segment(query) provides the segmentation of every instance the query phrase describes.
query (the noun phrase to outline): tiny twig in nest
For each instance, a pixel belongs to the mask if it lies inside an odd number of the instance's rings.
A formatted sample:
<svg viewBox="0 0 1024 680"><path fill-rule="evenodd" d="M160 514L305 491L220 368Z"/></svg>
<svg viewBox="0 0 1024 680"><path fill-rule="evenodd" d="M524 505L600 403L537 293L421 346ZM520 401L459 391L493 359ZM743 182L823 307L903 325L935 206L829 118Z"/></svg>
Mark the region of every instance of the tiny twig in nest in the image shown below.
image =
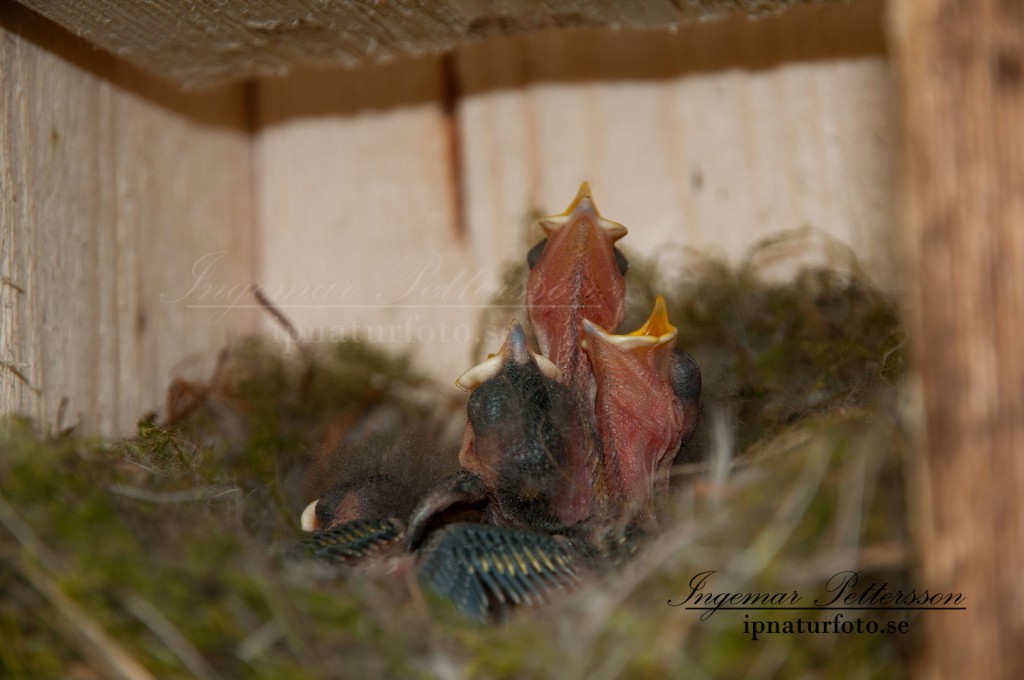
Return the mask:
<svg viewBox="0 0 1024 680"><path fill-rule="evenodd" d="M303 342L300 334L294 324L287 317L261 290L257 284L253 284L251 290L256 300L274 319L286 332L295 344L302 358L305 365L300 381L300 393L304 395L308 393L315 369L315 364L307 345Z"/></svg>

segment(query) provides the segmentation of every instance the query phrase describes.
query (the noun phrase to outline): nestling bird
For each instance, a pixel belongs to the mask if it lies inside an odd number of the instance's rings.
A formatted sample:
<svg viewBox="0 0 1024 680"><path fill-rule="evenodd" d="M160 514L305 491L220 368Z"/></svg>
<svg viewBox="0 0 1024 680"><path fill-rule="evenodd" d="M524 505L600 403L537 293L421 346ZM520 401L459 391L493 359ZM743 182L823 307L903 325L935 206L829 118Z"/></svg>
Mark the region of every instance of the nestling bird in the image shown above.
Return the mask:
<svg viewBox="0 0 1024 680"><path fill-rule="evenodd" d="M471 392L467 407L468 422L459 458L462 468L482 478L491 499L490 521L496 524L552 529L563 524L557 513L557 504L565 489L564 472L571 447L580 436L582 425L574 408L573 396L562 382L562 374L552 362L530 350L522 327L514 320L499 353L462 375L456 384Z"/></svg>
<svg viewBox="0 0 1024 680"><path fill-rule="evenodd" d="M527 314L538 339L538 353L529 347L523 326L513 321L499 352L458 378L457 385L469 391L466 428L458 458L461 471L420 492L402 473L370 475L335 487L303 512L303 528L314 533L304 544L316 556L352 564L381 555L413 561L420 585L450 601L464 614L479 619L504 617L516 606L536 604L635 552L640 537L655 526L654 498L668 488L668 466L697 425L701 378L696 361L676 346L678 331L670 322L660 295L646 324L631 333L615 334L624 312L626 259L615 246L627 228L600 216L585 182L566 212L539 220L547 237L528 254Z"/></svg>
<svg viewBox="0 0 1024 680"><path fill-rule="evenodd" d="M640 329L625 335L613 335L588 319L584 319L585 347L593 369L597 389L595 407L598 426L605 452L604 481L610 497L610 505L623 519L632 518L645 523L653 519L650 503L655 493L668 488L668 468L682 444L692 435L697 423L697 398L700 390L700 372L691 356L675 348L677 331L669 322L663 298L658 296L650 318Z"/></svg>

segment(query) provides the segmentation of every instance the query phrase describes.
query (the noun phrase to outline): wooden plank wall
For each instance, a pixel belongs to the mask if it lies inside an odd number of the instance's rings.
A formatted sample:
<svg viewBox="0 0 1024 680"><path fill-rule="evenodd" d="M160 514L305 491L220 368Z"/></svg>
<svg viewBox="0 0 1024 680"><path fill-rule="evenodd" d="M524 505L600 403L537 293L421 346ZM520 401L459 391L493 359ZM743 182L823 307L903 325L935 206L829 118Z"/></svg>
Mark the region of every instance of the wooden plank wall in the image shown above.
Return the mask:
<svg viewBox="0 0 1024 680"><path fill-rule="evenodd" d="M458 50L451 57L404 61L347 72L307 70L259 83L257 161L262 277L307 338L325 338L357 325L370 327L393 347L416 349L423 366L448 383L478 359L471 352L480 305L495 286L502 262L521 257L537 236L527 225L531 211L561 212L583 179L590 179L601 212L631 228L625 247L643 255L666 251L665 246L698 248L738 259L759 237L810 225L851 245L882 284L896 290L902 280L894 247L895 128L880 1L795 9L781 17L755 22L739 19L667 33L587 30L498 39Z"/></svg>
<svg viewBox="0 0 1024 680"><path fill-rule="evenodd" d="M0 12L0 248L0 361L0 403L5 411L27 412L48 428L58 427L58 413L63 410L62 428L79 423L82 433L129 433L141 414L160 407L171 378L208 376L217 351L229 333L254 327L251 310L219 317L195 307L197 290L189 297L194 264L212 253L223 253L217 264L222 280L248 283L254 277L252 178L245 91L240 85L198 96L184 96L95 51L66 32L7 2Z"/></svg>
<svg viewBox="0 0 1024 680"><path fill-rule="evenodd" d="M892 246L894 128L880 0L802 8L755 23L740 19L667 33L591 30L497 39L442 57L404 60L350 71L306 69L285 77L193 95L176 93L87 47L60 29L8 4L3 10L2 209L2 408L29 412L49 425L66 397L65 424L80 421L84 432L128 432L139 415L159 406L172 377L203 377L229 334L258 327L281 336L245 293L248 283L258 281L310 340L355 333L417 355L421 368L447 383L472 364L480 307L495 287L502 262L521 257L530 240L529 213L562 210L582 180L590 179L602 212L632 228L626 246L638 254L666 253L665 245L712 250L736 259L761 236L808 225L834 235L855 248L883 284L896 288L900 279Z"/></svg>
<svg viewBox="0 0 1024 680"><path fill-rule="evenodd" d="M436 375L450 373L452 364L440 335L446 323L468 319L434 295L423 295L423 284L450 281L459 271L476 266L457 230L459 206L452 155L451 127L444 96L446 85L440 58L428 58L348 71L301 71L286 79L260 82L258 95L257 184L263 289L311 342L341 337L366 337L399 353L420 343L447 358L442 362L434 354L423 364ZM268 318L266 328L280 338L282 334Z"/></svg>

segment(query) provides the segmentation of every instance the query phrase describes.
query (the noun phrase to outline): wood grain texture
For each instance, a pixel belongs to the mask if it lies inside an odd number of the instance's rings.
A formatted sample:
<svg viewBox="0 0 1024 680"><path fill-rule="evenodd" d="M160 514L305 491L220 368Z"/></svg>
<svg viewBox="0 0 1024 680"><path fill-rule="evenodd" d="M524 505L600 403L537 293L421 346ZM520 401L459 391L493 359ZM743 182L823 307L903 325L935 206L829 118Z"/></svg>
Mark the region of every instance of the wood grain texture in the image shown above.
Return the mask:
<svg viewBox="0 0 1024 680"><path fill-rule="evenodd" d="M413 350L428 371L451 385L458 372L466 369L467 323L475 320L482 297L476 294L465 299L444 294L441 288L475 267L457 230L459 208L452 150L453 130L446 106L447 78L442 58L429 58L349 71L303 71L287 79L261 82L257 101L260 115L257 155L262 287L310 343L350 336L364 338L398 353ZM267 329L281 336L268 319Z"/></svg>
<svg viewBox="0 0 1024 680"><path fill-rule="evenodd" d="M546 29L603 26L615 29L669 29L737 14L749 18L780 14L790 6L818 0L630 0L449 0L445 2L422 2L418 0L389 0L385 2L326 2L310 0L277 0L273 2L229 0L213 3L196 0L104 0L100 2L75 3L58 0L20 0L25 5L110 52L164 79L190 87L208 87L230 79L285 73L298 65L331 64L349 67L407 56L439 55L474 40Z"/></svg>
<svg viewBox="0 0 1024 680"><path fill-rule="evenodd" d="M903 95L902 123L906 178L905 222L915 265L916 355L922 383L926 417L925 440L917 477L919 545L922 551L921 586L938 592L964 592L967 611L921 616L927 638L920 669L925 677L1018 678L1024 676L1024 589L1020 584L1019 565L1024 562L1024 313L1024 193L1024 7L1020 3L983 0L969 4L945 0L901 1L893 3L894 42Z"/></svg>
<svg viewBox="0 0 1024 680"><path fill-rule="evenodd" d="M670 35L645 32L574 31L498 40L459 50L449 58L414 60L353 71L307 71L259 84L258 176L264 285L282 292L277 298L308 339L327 338L351 328L371 329L396 349L414 348L423 367L448 383L483 357L471 353L479 337L490 352L500 344L501 327L477 329L481 306L498 287L501 268L539 238L527 216L562 211L584 178L591 181L601 212L631 228L623 246L644 257L684 248L707 250L738 260L760 237L809 225L848 243L883 284L896 289L900 281L894 249L894 125L879 2L794 10L777 19L727 21ZM333 284L328 300L312 301L312 290Z"/></svg>
<svg viewBox="0 0 1024 680"><path fill-rule="evenodd" d="M631 228L623 247L648 255L665 245L693 248L738 260L758 238L808 226L834 236L854 249L882 285L896 289L900 282L893 245L895 129L879 2L840 7L798 8L779 19L754 22L735 20L681 30L676 36L640 32L548 34L488 43L457 52L461 96L458 105L468 226L480 264L493 269L497 259L524 246L521 224L528 210L561 211L583 179L590 180L601 212Z"/></svg>
<svg viewBox="0 0 1024 680"><path fill-rule="evenodd" d="M65 427L79 423L82 433L128 433L145 411L160 408L171 378L208 376L217 350L231 330L252 327L254 319L244 313L216 319L206 310L190 308L191 298L179 300L191 284L193 263L207 253L226 252L219 265L222 275L248 283L253 277L251 167L244 92L238 87L198 97L183 96L96 52L66 33L26 12L8 7L1 11L0 54L0 224L2 289L0 403L5 411L20 411L35 416L43 427ZM65 399L63 422L57 416Z"/></svg>

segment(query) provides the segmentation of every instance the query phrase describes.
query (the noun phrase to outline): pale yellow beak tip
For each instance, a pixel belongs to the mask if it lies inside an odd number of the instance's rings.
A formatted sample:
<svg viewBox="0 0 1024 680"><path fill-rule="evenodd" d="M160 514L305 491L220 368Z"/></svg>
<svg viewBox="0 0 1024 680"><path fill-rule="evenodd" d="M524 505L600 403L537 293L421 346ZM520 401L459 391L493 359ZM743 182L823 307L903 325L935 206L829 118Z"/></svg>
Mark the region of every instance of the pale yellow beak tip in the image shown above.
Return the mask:
<svg viewBox="0 0 1024 680"><path fill-rule="evenodd" d="M590 187L589 182L583 181L576 195L570 205L562 215L567 216L571 214L579 205L584 199L589 199L593 204L593 200Z"/></svg>

